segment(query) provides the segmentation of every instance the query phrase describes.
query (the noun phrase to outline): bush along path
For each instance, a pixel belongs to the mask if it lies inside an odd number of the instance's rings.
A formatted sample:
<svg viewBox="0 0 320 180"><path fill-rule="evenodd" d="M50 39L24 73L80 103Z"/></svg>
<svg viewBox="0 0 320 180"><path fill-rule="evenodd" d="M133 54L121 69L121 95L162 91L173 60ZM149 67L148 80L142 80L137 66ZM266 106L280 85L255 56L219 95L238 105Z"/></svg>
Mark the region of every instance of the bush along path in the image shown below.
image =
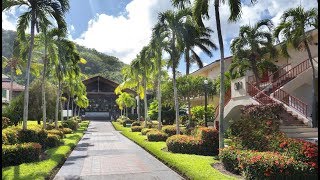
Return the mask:
<svg viewBox="0 0 320 180"><path fill-rule="evenodd" d="M82 140L78 144L54 178L55 180L70 179L155 179L176 180L183 179L182 177L137 145L122 135L114 129L110 122L95 121L91 121L87 131Z"/></svg>
<svg viewBox="0 0 320 180"><path fill-rule="evenodd" d="M139 125L131 127L124 127L122 122L112 122L115 129L121 131L122 134L133 141L170 167L178 172L187 179L203 180L204 179L238 179L225 174L224 174L217 170L210 165L219 162L214 160L214 156L209 156L190 154L185 154L168 152L165 138L171 135L166 141L172 141L172 147L176 146L180 143L186 142L183 137L190 137L183 135L173 135L177 131L171 126L164 126L162 130L166 133L164 133L153 128L157 127L148 127L141 130L141 132L134 132L137 128L134 127L140 127ZM211 134L215 134L215 131L209 131L207 132L199 131L199 133L194 140L194 147L205 149L208 144L199 142L198 138L205 138L200 136ZM188 151L183 153L196 153ZM213 152L214 155L217 152Z"/></svg>
<svg viewBox="0 0 320 180"><path fill-rule="evenodd" d="M51 130L47 130L47 135L42 129L37 128L37 126L31 127L26 131L21 131L21 127L9 127L2 130L2 142L3 140L2 149L2 165L9 165L9 166L2 168L2 179L23 179L27 180L32 179L50 179L56 169L63 163L67 156L80 140L88 126L89 122L84 120L83 122L79 123L79 127L73 131L69 128L62 128L61 131L53 129ZM41 136L47 136L42 143ZM40 152L45 148L44 154ZM32 142L29 141L33 138Z"/></svg>

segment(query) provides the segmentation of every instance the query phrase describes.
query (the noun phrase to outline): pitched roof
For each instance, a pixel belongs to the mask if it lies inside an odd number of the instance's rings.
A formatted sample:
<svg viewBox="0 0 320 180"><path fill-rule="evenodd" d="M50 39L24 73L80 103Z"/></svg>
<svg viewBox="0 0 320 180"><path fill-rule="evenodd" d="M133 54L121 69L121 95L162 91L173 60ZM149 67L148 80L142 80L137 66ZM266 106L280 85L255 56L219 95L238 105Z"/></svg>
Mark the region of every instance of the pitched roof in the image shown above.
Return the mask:
<svg viewBox="0 0 320 180"><path fill-rule="evenodd" d="M16 83L17 82L13 82L13 91L24 91L25 87ZM7 89L8 91L11 87L11 82L5 81L6 82L2 82L2 89Z"/></svg>

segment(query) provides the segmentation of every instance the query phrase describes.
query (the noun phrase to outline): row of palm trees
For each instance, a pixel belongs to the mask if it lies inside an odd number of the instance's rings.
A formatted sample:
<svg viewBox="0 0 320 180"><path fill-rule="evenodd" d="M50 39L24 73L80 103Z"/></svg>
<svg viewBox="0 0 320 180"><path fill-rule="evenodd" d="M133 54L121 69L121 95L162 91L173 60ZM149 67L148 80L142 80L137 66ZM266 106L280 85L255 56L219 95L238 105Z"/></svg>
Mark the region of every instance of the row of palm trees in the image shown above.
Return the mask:
<svg viewBox="0 0 320 180"><path fill-rule="evenodd" d="M175 117L177 133L179 133L179 105L177 97L176 78L176 69L179 63L181 55L184 54L186 63L186 75L188 75L191 62L196 62L200 68L203 66L200 57L194 52L193 48L197 46L210 57L212 56L211 51L217 49L216 45L210 41L210 34L212 30L204 26L203 22L203 18L209 18L208 11L209 1L197 1L191 6L190 1L186 0L172 0L173 5L180 9L175 11L170 10L159 14L158 23L154 26L151 40L148 46L144 47L135 60L130 64L131 72L131 76L126 77L122 87L136 88L139 95L142 92L145 103L145 113L144 117L148 120L146 97L147 85L147 77L148 71L157 70L157 88L158 112L159 130L161 127L161 82L161 69L163 65L162 60L162 53L166 52L170 55L170 59L165 63L172 68L174 94L174 104L176 113ZM302 7L298 7L287 11L283 14L281 23L275 30L275 37L269 32L261 30L265 25L270 31L273 25L270 20L261 20L254 26L243 26L240 28L239 37L235 39L231 45L231 49L234 61L233 60L232 70L243 67L252 69L252 70L259 84L259 69L274 70L275 66L265 56L269 55L271 59L276 57L278 53L274 46L274 37L279 38L279 33L284 31L286 43L283 43L282 54L288 55L286 48L288 44L297 42L289 35L293 35L300 38L304 36L307 25L317 28L317 10L304 11ZM224 50L222 38L219 11L220 1L214 1L216 22L221 60L220 63L220 97L219 106L224 108L224 93L225 89L224 80L225 75L224 68ZM241 16L241 2L237 1L229 0L228 3L231 13L228 21L237 21ZM219 148L224 147L223 138L223 124L219 122ZM219 108L219 121L223 122L223 116L224 112L223 108ZM312 65L312 58L309 52L309 58ZM305 45L307 51L310 52L308 45ZM305 42L306 38L297 45ZM242 68L242 75L245 71ZM190 106L190 99L188 101Z"/></svg>
<svg viewBox="0 0 320 180"><path fill-rule="evenodd" d="M79 63L85 63L85 60L80 57L77 51L74 43L66 39L67 26L65 20L65 14L70 8L68 0L26 0L22 1L18 0L4 0L2 3L2 11L5 11L11 8L23 6L27 7L25 12L22 13L18 19L17 30L19 45L19 56L14 56L20 58L22 62L26 60L26 70L24 98L23 121L23 130L27 129L29 98L29 92L30 70L34 59L41 59L43 64L42 75L42 88L43 128L46 128L46 106L45 81L47 81L47 77L49 77L58 84L55 119L55 127L58 128L59 104L61 109L61 121L62 119L62 91L63 85L68 88L69 95L75 98L75 102L79 108L88 106L88 100L86 96L86 89L82 82L83 75L80 73ZM25 31L30 26L30 35L26 35ZM36 35L35 30L40 34Z"/></svg>

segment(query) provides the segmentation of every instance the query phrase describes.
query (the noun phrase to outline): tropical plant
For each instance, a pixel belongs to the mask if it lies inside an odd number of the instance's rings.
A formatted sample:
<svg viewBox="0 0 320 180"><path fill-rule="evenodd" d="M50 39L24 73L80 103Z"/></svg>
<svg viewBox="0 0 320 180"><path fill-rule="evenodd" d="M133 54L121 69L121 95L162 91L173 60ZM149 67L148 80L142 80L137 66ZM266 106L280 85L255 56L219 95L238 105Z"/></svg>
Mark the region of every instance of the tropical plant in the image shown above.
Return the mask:
<svg viewBox="0 0 320 180"><path fill-rule="evenodd" d="M231 46L231 53L232 51L234 61L238 63L250 64L250 69L252 69L256 81L256 85L259 89L260 79L259 74L258 65L263 68L263 61L265 64L267 54L272 58L276 57L277 52L274 46L274 42L272 36L270 32L273 25L269 19L264 19L266 20L261 20L257 22L254 26L245 25L240 27L239 36L232 41ZM262 28L269 29L266 31Z"/></svg>
<svg viewBox="0 0 320 180"><path fill-rule="evenodd" d="M25 87L24 94L24 102L23 125L23 129L26 130L27 128L28 113L29 95L29 84L31 61L32 57L32 53L34 42L35 31L35 27L37 28L37 32L39 32L39 26L42 27L45 25L51 24L49 18L53 18L57 23L59 28L63 29L66 27L64 19L64 13L69 10L69 1L65 0L40 1L29 0L25 1L15 0L4 0L2 3L2 11L8 10L13 7L27 6L28 7L26 12L22 13L18 20L17 30L19 39L22 41L27 43L28 41L26 40L25 31L29 26L31 30L30 33L31 34L29 43L28 52ZM31 26L28 25L31 24Z"/></svg>
<svg viewBox="0 0 320 180"><path fill-rule="evenodd" d="M224 48L222 34L221 32L220 13L219 11L220 3L226 3L226 1L214 0L214 4L216 23L218 38L220 53L220 74L221 72L220 78L220 82L224 83ZM198 25L199 25L204 28L203 18L206 19L210 18L209 14L209 5L211 1L209 0L198 0L194 2L193 9L193 16ZM238 20L241 16L241 0L228 0L227 2L229 6L230 12L229 21L233 22ZM219 108L219 148L223 148L224 146L223 131L224 131L223 126L223 122L222 124L224 118L223 113L224 115L224 108ZM185 8L186 5L191 3L190 0L172 0L173 5L180 8ZM220 98L219 105L220 107L224 107L224 98L225 92L224 85L220 85ZM257 0L251 0L252 3L256 1Z"/></svg>
<svg viewBox="0 0 320 180"><path fill-rule="evenodd" d="M288 45L292 45L295 49L302 50L307 50L308 56L312 69L312 87L313 85L312 92L313 99L312 108L312 124L314 127L318 127L318 109L317 111L318 103L318 99L315 87L317 83L316 72L313 60L309 46L313 44L310 40L310 38L305 32L307 28L312 27L318 29L318 8L313 8L309 10L305 10L300 5L299 7L290 9L284 12L281 17L281 21L279 25L275 28L274 32L274 36L278 38L282 36L285 42L281 44L281 51L284 56L289 57L288 49Z"/></svg>
<svg viewBox="0 0 320 180"><path fill-rule="evenodd" d="M134 97L131 94L124 92L120 94L116 100L117 106L118 104L120 111L121 109L121 117L122 115L122 111L124 108L126 113L125 116L128 116L128 112L127 108L129 108L135 106L135 101Z"/></svg>
<svg viewBox="0 0 320 180"><path fill-rule="evenodd" d="M177 128L177 134L180 134L179 121L179 107L177 90L176 83L176 69L179 63L180 57L182 53L183 49L182 45L183 39L183 35L181 30L184 28L185 21L184 21L187 17L192 15L192 13L191 9L184 9L177 12L170 10L164 12L159 14L159 26L163 29L163 33L167 33L168 43L169 41L168 46L164 48L166 52L168 52L170 56L169 65L172 69L173 79L173 87L176 116L175 120Z"/></svg>

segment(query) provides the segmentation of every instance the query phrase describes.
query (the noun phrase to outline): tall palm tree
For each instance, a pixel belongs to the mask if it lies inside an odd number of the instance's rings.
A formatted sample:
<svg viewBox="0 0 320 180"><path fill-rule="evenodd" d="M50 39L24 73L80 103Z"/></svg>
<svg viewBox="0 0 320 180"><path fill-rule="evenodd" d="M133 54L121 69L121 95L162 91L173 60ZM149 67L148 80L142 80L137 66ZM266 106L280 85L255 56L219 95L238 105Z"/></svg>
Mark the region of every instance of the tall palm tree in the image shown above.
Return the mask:
<svg viewBox="0 0 320 180"><path fill-rule="evenodd" d="M268 19L264 19L266 20L261 20L257 22L254 26L245 25L240 27L239 37L235 38L231 45L231 53L232 51L234 61L238 62L245 61L249 62L251 68L255 77L256 85L259 89L260 80L258 68L258 64L261 63L267 53L272 59L277 55L276 50L273 44L274 43L273 38L271 32L272 22ZM262 30L267 27L268 31Z"/></svg>
<svg viewBox="0 0 320 180"><path fill-rule="evenodd" d="M1 67L9 67L10 69L10 75L11 83L10 81L9 99L10 101L8 102L11 102L13 93L13 88L14 76L15 74L18 75L22 74L21 69L22 69L22 65L23 63L20 57L20 54L18 41L14 41L13 52L12 56L13 57L9 58L2 56L2 60L3 66Z"/></svg>
<svg viewBox="0 0 320 180"><path fill-rule="evenodd" d="M27 128L28 113L29 95L29 83L31 62L32 56L32 52L34 43L35 27L39 33L39 26L44 23L45 24L49 24L49 18L53 18L57 23L59 28L65 27L65 23L63 17L65 12L69 11L69 0L54 0L50 1L40 0L3 0L2 3L2 11L9 9L13 7L18 7L23 5L28 7L26 12L22 13L18 20L17 31L19 39L26 42L25 31L27 27L31 24L30 29L31 29L30 34L31 34L29 44L27 63L26 75L25 82L24 101L23 122L23 129L26 130Z"/></svg>
<svg viewBox="0 0 320 180"><path fill-rule="evenodd" d="M183 35L183 41L184 51L186 66L186 76L188 76L189 75L190 67L192 63L196 63L200 69L204 66L201 59L198 54L194 51L194 48L197 47L201 49L204 53L210 57L212 57L212 54L210 49L216 50L217 48L215 44L209 39L210 37L210 33L214 32L210 28L198 27L191 17L188 17L188 18L184 26ZM189 125L191 121L191 107L190 96L187 96L188 106L188 110L189 114L188 115ZM191 57L190 55L191 52Z"/></svg>
<svg viewBox="0 0 320 180"><path fill-rule="evenodd" d="M163 48L167 46L167 41L165 41L166 36L167 38L167 33L163 33L163 28L159 25L161 24L156 24L153 29L152 37L150 45L151 49L153 50L156 57L156 66L155 66L158 71L157 74L157 90L158 110L158 128L160 131L162 127L161 116L162 112L161 93L161 80L162 72L161 74L162 68L162 52Z"/></svg>
<svg viewBox="0 0 320 180"><path fill-rule="evenodd" d="M313 27L318 29L318 8L313 8L309 10L305 10L300 5L299 7L290 9L284 12L282 16L281 15L281 20L280 24L276 27L274 32L274 36L279 39L279 35L283 35L283 39L285 42L281 46L282 53L287 57L289 57L289 54L287 50L290 43L294 48L299 50L303 49L307 51L309 59L312 69L312 93L313 97L312 110L312 124L314 127L318 127L318 113L317 109L318 105L318 101L315 88L315 84L317 83L316 72L314 65L313 60L311 53L310 48L311 43L308 36L305 32L306 28Z"/></svg>
<svg viewBox="0 0 320 180"><path fill-rule="evenodd" d="M147 95L147 80L148 76L152 70L153 68L153 64L151 60L152 56L153 56L151 51L150 48L151 47L146 46L140 51L139 58L139 67L142 73L143 85L144 91L143 89L144 95L144 112L145 124L145 128L147 125L147 121L149 120L148 116L148 112Z"/></svg>
<svg viewBox="0 0 320 180"><path fill-rule="evenodd" d="M176 69L179 63L180 57L183 51L182 43L183 41L183 36L182 32L184 27L186 17L193 15L191 9L187 8L188 9L183 9L177 12L176 12L169 10L159 14L159 23L162 28L163 28L163 32L167 34L168 42L169 40L169 45L163 49L169 53L170 57L169 64L170 65L172 69L173 79L174 101L175 106L175 110L176 116L175 114L176 128L177 134L180 134L179 119L179 107L177 91L176 80Z"/></svg>
<svg viewBox="0 0 320 180"><path fill-rule="evenodd" d="M220 95L219 106L222 108L219 108L219 148L224 148L224 140L223 136L224 130L223 126L224 112L224 97L225 93L223 82L224 84L224 48L222 35L221 31L220 14L219 10L220 4L220 0L214 0L214 4L216 23L220 53L220 80L221 84L220 89ZM210 0L198 0L194 2L193 9L193 15L198 25L204 27L204 24L202 20L203 18L207 19L210 17L209 14L209 8ZM241 16L241 0L228 0L227 2L229 6L230 12L229 21L233 22L238 20ZM181 8L185 8L186 4L190 4L190 0L171 0L174 6L180 7ZM252 3L256 1L257 0L251 0ZM226 3L226 0L221 2Z"/></svg>

